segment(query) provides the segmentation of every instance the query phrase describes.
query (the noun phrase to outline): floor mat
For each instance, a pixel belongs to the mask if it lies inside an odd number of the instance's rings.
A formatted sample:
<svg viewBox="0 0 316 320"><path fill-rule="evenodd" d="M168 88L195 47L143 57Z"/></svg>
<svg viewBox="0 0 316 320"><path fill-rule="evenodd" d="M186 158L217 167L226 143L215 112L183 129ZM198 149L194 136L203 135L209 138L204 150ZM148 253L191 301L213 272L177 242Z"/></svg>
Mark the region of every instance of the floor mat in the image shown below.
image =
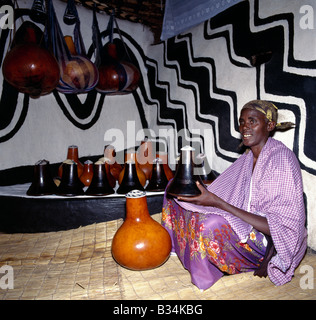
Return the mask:
<svg viewBox="0 0 316 320"><path fill-rule="evenodd" d="M255 278L251 272L223 277L208 290L201 291L191 283L189 274L183 267L177 256L171 256L160 268L144 271L132 271L119 266L113 259L111 253L111 244L113 236L122 223L122 219L113 221L95 224L76 229L56 232L29 234L0 234L0 268L4 265L12 266L13 274L13 289L2 287L7 284L2 280L0 291L0 299L5 300L28 299L69 300L87 299L118 300L186 300L223 299L227 300L248 299L311 299L316 300L316 280L308 278L308 270L313 274L316 269L316 255L309 251L297 269L291 282L279 287L274 286L268 278ZM152 216L155 220L160 221L161 213ZM5 275L4 271L0 276L0 280Z"/></svg>

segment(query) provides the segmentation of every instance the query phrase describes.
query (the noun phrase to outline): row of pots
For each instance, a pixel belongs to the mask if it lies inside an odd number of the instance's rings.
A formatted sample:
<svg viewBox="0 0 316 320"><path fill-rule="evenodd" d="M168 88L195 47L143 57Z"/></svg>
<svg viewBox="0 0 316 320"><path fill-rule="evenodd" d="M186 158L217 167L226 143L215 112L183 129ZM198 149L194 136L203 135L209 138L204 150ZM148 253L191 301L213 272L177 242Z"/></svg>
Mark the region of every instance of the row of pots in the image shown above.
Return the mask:
<svg viewBox="0 0 316 320"><path fill-rule="evenodd" d="M78 147L74 145L68 147L67 155L67 159L59 166L57 179L52 179L50 173L48 160L41 160L35 164L33 181L27 193L29 195L42 195L55 194L72 196L85 194L98 196L107 195L115 193L121 194L125 194L134 189L152 191L163 191L167 185L169 180L173 177L173 172L167 164L167 153L161 153L156 157L150 157L140 164L137 155L141 154L132 149L127 150L125 154L125 162L123 166L115 161L115 149L111 146L106 146L104 152L104 156L94 163L88 159L84 164L79 160ZM151 145L145 142L141 144L140 148L146 155L151 154ZM118 184L118 189L114 191L116 184ZM83 190L87 187L86 191Z"/></svg>

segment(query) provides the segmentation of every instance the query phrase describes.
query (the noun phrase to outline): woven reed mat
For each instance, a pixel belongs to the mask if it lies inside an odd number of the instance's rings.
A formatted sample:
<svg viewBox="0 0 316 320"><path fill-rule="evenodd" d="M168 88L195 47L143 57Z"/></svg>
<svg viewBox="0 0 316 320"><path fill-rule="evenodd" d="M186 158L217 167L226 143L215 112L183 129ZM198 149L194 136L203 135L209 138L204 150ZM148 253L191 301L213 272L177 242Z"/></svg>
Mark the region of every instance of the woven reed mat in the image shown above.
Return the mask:
<svg viewBox="0 0 316 320"><path fill-rule="evenodd" d="M0 266L7 264L13 267L14 277L14 289L0 289L0 299L4 300L27 299L67 299L141 300L168 299L174 300L185 299L191 300L205 299L316 299L316 280L313 289L301 289L300 281L303 275L297 267L295 276L291 282L281 287L276 287L267 279L261 279L249 273L222 277L218 282L209 289L202 292L191 283L189 274L176 256L171 256L165 264L158 268L146 271L132 271L121 267L113 259L111 253L111 242L116 231L122 222L123 219L91 225L72 230L55 232L31 234L0 234ZM308 253L300 265L309 265L316 271L316 255ZM152 217L160 222L161 214L157 214ZM0 280L4 273L0 274Z"/></svg>

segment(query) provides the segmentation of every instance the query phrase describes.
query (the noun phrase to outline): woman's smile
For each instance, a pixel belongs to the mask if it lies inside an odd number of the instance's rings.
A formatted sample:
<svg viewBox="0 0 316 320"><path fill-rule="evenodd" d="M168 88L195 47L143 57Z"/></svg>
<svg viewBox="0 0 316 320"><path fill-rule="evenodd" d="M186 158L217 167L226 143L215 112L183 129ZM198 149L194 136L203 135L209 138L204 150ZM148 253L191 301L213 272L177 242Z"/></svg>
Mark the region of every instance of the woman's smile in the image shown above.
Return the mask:
<svg viewBox="0 0 316 320"><path fill-rule="evenodd" d="M269 135L268 127L267 125L267 121L263 113L256 110L250 109L243 109L239 121L239 128L242 138L244 145L252 148L256 148L259 152L265 143Z"/></svg>

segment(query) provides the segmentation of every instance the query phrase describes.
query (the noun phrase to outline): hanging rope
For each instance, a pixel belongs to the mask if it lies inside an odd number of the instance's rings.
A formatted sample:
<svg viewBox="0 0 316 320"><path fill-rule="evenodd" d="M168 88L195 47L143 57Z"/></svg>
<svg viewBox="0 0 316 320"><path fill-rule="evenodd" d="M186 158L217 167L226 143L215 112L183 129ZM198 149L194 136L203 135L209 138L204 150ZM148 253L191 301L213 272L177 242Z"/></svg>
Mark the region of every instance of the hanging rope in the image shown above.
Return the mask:
<svg viewBox="0 0 316 320"><path fill-rule="evenodd" d="M80 30L80 20L74 2L69 0L68 4L68 8L75 20L74 35L74 46L76 50L76 54L71 54L63 35L62 31L58 22L53 5L52 0L48 0L48 31L46 35L46 41L51 42L54 54L60 65L61 71L61 76L57 90L63 93L71 94L88 92L94 88L98 81L98 71L95 65L87 58L84 44Z"/></svg>

